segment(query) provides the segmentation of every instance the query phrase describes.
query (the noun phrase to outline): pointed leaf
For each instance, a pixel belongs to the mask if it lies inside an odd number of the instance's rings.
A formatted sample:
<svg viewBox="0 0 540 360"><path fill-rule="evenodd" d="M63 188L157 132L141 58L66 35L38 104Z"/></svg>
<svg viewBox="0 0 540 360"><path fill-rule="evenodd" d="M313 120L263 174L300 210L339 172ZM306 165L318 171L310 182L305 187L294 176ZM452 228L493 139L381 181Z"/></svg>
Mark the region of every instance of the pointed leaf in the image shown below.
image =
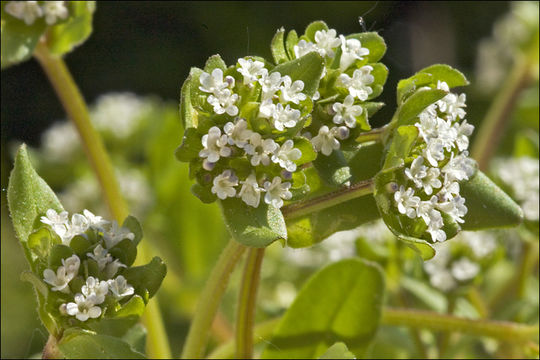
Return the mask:
<svg viewBox="0 0 540 360"><path fill-rule="evenodd" d="M287 239L287 231L284 218L280 210L271 205L266 204L262 198L257 209L248 205L238 198L229 198L219 201L225 222L230 232L235 240L247 246L258 247L264 247L279 239Z"/></svg>
<svg viewBox="0 0 540 360"><path fill-rule="evenodd" d="M298 36L295 30L291 30L287 35L285 43L285 47L288 54L289 59L295 59L296 57L294 50L294 46L297 45L298 41Z"/></svg>
<svg viewBox="0 0 540 360"><path fill-rule="evenodd" d="M485 174L478 170L474 176L467 181L460 183L460 195L465 198L468 211L464 218L465 222L461 225L464 230L476 230L501 227L510 227L519 225L523 220L523 213L519 205L485 175Z"/></svg>
<svg viewBox="0 0 540 360"><path fill-rule="evenodd" d="M279 64L288 61L289 59L286 52L284 44L284 35L285 31L282 26L276 33L273 38L271 44L271 50L272 54L275 64Z"/></svg>
<svg viewBox="0 0 540 360"><path fill-rule="evenodd" d="M281 358L285 359L306 358L316 358L324 353L330 346L339 341L343 342L357 357L361 357L369 344L374 337L380 320L384 289L384 278L381 269L375 264L356 258L352 258L332 264L324 268L311 277L302 288L294 302L287 310L277 327L265 350L263 351L262 358Z"/></svg>
<svg viewBox="0 0 540 360"><path fill-rule="evenodd" d="M324 66L324 60L317 52L311 52L299 58L278 65L270 72L279 72L283 76L287 75L291 77L292 81L300 80L304 82L304 88L302 92L312 97L318 89L320 79Z"/></svg>
<svg viewBox="0 0 540 360"><path fill-rule="evenodd" d="M198 123L197 112L193 108L191 97L192 95L191 87L194 83L198 82L199 77L202 72L202 70L194 67L190 69L190 73L188 77L184 82L182 86L181 92L180 105L180 114L184 130L192 127L197 127Z"/></svg>
<svg viewBox="0 0 540 360"><path fill-rule="evenodd" d="M7 196L9 208L15 231L20 241L26 242L29 236L40 223L40 217L44 215L48 209L53 209L58 212L63 211L63 208L53 191L35 171L30 162L26 148L26 145L23 144L17 153L13 169L10 178Z"/></svg>
<svg viewBox="0 0 540 360"><path fill-rule="evenodd" d="M410 96L398 109L394 119L397 121L397 126L406 125L411 125L415 122L415 118L427 107L447 95L447 92L443 90L433 89L420 89Z"/></svg>

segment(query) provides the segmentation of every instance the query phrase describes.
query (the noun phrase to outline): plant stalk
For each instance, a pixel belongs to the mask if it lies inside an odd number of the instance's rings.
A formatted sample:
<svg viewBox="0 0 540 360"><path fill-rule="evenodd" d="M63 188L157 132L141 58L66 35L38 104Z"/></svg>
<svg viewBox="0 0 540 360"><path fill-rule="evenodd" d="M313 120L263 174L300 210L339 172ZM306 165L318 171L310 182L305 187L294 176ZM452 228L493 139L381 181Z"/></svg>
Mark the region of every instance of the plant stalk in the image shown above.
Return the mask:
<svg viewBox="0 0 540 360"><path fill-rule="evenodd" d="M253 357L253 332L256 304L256 299L258 287L260 280L260 275L263 257L264 257L265 248L249 248L243 274L239 295L236 323L236 358L249 359Z"/></svg>
<svg viewBox="0 0 540 360"><path fill-rule="evenodd" d="M210 275L200 296L181 356L183 358L199 358L203 357L207 342L210 328L228 283L230 275L241 256L246 249L245 246L231 239L222 252Z"/></svg>
<svg viewBox="0 0 540 360"><path fill-rule="evenodd" d="M127 205L121 194L112 164L99 134L94 128L91 122L87 106L81 93L62 58L52 55L44 42L40 41L35 50L34 55L42 67L58 96L68 116L75 126L80 137L83 148L101 187L103 198L113 216L120 224L129 214ZM170 348L156 297L148 305L141 319L148 330L147 343L147 355L151 358L171 358ZM139 250L139 257L146 258L146 246L142 244Z"/></svg>

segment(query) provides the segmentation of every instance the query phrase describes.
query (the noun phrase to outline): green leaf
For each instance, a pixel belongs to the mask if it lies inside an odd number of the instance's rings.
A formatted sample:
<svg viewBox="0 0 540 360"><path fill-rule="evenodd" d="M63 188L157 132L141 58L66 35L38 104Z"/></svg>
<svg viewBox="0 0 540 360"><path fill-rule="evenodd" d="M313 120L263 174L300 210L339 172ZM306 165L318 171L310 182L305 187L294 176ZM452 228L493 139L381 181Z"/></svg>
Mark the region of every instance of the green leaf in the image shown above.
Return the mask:
<svg viewBox="0 0 540 360"><path fill-rule="evenodd" d="M33 233L29 235L28 242L28 246L31 251L35 257L43 259L47 259L49 255L50 251L52 247L56 242L54 237L48 229L44 227Z"/></svg>
<svg viewBox="0 0 540 360"><path fill-rule="evenodd" d="M128 239L124 239L109 250L110 254L115 258L119 259L121 263L129 267L133 264L136 258L137 254L137 249L136 245L132 240Z"/></svg>
<svg viewBox="0 0 540 360"><path fill-rule="evenodd" d="M47 286L44 281L35 274L33 272L26 270L21 273L20 278L23 281L29 282L30 283L34 286L38 293L39 294L45 298L46 298L49 291L48 287Z"/></svg>
<svg viewBox="0 0 540 360"><path fill-rule="evenodd" d="M90 35L92 31L92 24L93 14L95 10L95 1L84 1L82 2L72 2L68 3L69 16L67 21L50 27L47 33L47 46L52 54L61 56L71 51L77 46L83 43Z"/></svg>
<svg viewBox="0 0 540 360"><path fill-rule="evenodd" d="M205 64L204 71L210 74L214 69L218 68L224 71L225 72L227 68L225 63L222 59L219 54L217 54L208 58L208 59Z"/></svg>
<svg viewBox="0 0 540 360"><path fill-rule="evenodd" d="M320 21L315 21L311 23L307 26L305 31L305 35L311 42L315 43L315 32L323 30L328 31L328 27L326 23L322 21L318 20Z"/></svg>
<svg viewBox="0 0 540 360"><path fill-rule="evenodd" d="M318 154L315 152L311 143L309 140L303 137L294 137L294 147L300 150L302 154L298 160L294 161L296 165L300 165L308 163L316 159Z"/></svg>
<svg viewBox="0 0 540 360"><path fill-rule="evenodd" d="M346 36L347 39L358 39L360 42L362 47L369 49L369 54L363 59L368 61L366 63L375 63L379 61L384 55L386 51L386 44L383 38L375 32L364 32ZM336 57L338 61L341 56L341 48L339 48Z"/></svg>
<svg viewBox="0 0 540 360"><path fill-rule="evenodd" d="M35 171L31 164L27 154L26 145L23 144L19 149L16 155L13 169L11 173L8 188L7 196L9 208L15 231L18 237L21 242L26 242L29 236L37 227L42 225L39 218L44 215L48 209L53 209L58 212L63 211L63 208L53 191Z"/></svg>
<svg viewBox="0 0 540 360"><path fill-rule="evenodd" d="M339 150L335 150L328 156L321 153L313 162L313 164L322 180L327 184L333 187L346 185L351 179L350 167L349 167L347 162L343 155L343 152Z"/></svg>
<svg viewBox="0 0 540 360"><path fill-rule="evenodd" d="M4 7L8 2L2 2L1 19L1 68L3 69L9 66L25 61L31 57L39 40L46 28L46 24L42 19L38 19L30 26L23 21L16 18L10 15L4 11Z"/></svg>
<svg viewBox="0 0 540 360"><path fill-rule="evenodd" d="M194 159L199 157L199 153L203 148L201 137L198 132L195 128L187 128L184 133L181 145L176 149L175 154L176 158L180 161L184 162L188 162Z"/></svg>
<svg viewBox="0 0 540 360"><path fill-rule="evenodd" d="M464 86L470 85L464 74L448 65L442 64L434 64L419 71L418 74L422 73L431 74L433 77L432 83L436 86L438 81L446 82L449 88Z"/></svg>
<svg viewBox="0 0 540 360"><path fill-rule="evenodd" d="M181 92L180 103L180 114L183 126L186 129L193 127L197 127L198 123L197 113L194 109L191 101L191 87L196 85L200 76L203 71L198 68L194 67L190 69L190 73L188 77L184 82L182 86Z"/></svg>
<svg viewBox="0 0 540 360"><path fill-rule="evenodd" d="M371 65L373 69L370 74L374 76L374 81L371 85L373 92L369 95L368 99L372 99L378 97L382 93L384 85L386 82L388 75L388 68L384 64L380 63L376 63Z"/></svg>
<svg viewBox="0 0 540 360"><path fill-rule="evenodd" d="M89 328L99 334L117 337L125 337L136 324L140 317L143 313L145 308L144 300L138 295L134 295L126 304L124 304L120 310L111 314L111 310L108 310L105 317L97 321L89 323Z"/></svg>
<svg viewBox="0 0 540 360"><path fill-rule="evenodd" d="M138 323L131 327L121 339L127 342L134 350L144 354L146 345L146 338L147 332L145 328L142 324Z"/></svg>
<svg viewBox="0 0 540 360"><path fill-rule="evenodd" d="M283 27L278 29L272 40L271 45L271 50L272 54L275 64L279 64L285 62L289 60L284 45L284 35L285 31Z"/></svg>
<svg viewBox="0 0 540 360"><path fill-rule="evenodd" d="M281 358L285 359L306 358L316 358L324 353L330 346L339 341L343 342L357 357L361 357L374 337L380 320L384 289L384 278L381 269L375 264L357 258L353 258L334 263L324 268L311 277L301 289L296 299L283 316L267 346L263 352L262 358Z"/></svg>
<svg viewBox="0 0 540 360"><path fill-rule="evenodd" d="M258 247L264 247L279 239L287 239L287 231L284 219L280 210L271 205L267 205L262 200L257 208L252 207L246 204L240 198L228 198L219 201L223 216L227 227L235 240L247 246Z"/></svg>
<svg viewBox="0 0 540 360"><path fill-rule="evenodd" d="M135 350L126 342L116 337L106 335L81 333L66 337L61 340L58 345L59 348L66 358L81 359L89 359L93 358L106 359L116 359L120 358L129 359L146 359L143 354Z"/></svg>
<svg viewBox="0 0 540 360"><path fill-rule="evenodd" d="M426 73L418 73L413 76L407 79L399 80L397 88L397 104L401 105L406 98L413 93L419 88L423 86L427 86L433 82L433 75Z"/></svg>
<svg viewBox="0 0 540 360"><path fill-rule="evenodd" d="M207 204L215 202L217 199L216 195L212 193L210 187L206 187L199 184L198 183L194 183L191 187L191 193L201 200L203 203Z"/></svg>
<svg viewBox="0 0 540 360"><path fill-rule="evenodd" d="M50 252L48 263L50 268L56 269L57 267L62 265L62 260L70 257L74 254L74 250L67 246L62 244L58 244L53 246Z"/></svg>
<svg viewBox="0 0 540 360"><path fill-rule="evenodd" d="M147 290L149 298L153 297L159 288L167 272L167 268L163 261L158 257L154 257L150 263L142 266L132 267L125 270L123 274L128 283L132 285L135 289L135 293L145 298L145 293Z"/></svg>
<svg viewBox="0 0 540 360"><path fill-rule="evenodd" d="M410 125L414 123L417 116L427 107L447 95L447 91L436 89L419 89L406 100L398 109L394 118L397 122L397 126L406 125Z"/></svg>
<svg viewBox="0 0 540 360"><path fill-rule="evenodd" d="M134 239L131 241L136 245L138 245L142 238L143 237L142 228L138 220L133 216L129 215L124 221L122 225L122 227L124 227L134 234Z"/></svg>
<svg viewBox="0 0 540 360"><path fill-rule="evenodd" d="M77 235L72 238L70 242L70 247L79 258L84 257L82 256L86 257L86 253L91 252L89 249L92 247L92 242L83 236L81 235Z"/></svg>
<svg viewBox="0 0 540 360"><path fill-rule="evenodd" d="M474 176L467 181L460 183L460 194L466 200L465 204L469 210L464 218L464 223L460 226L465 230L476 230L501 227L510 227L519 225L523 220L523 213L519 205L485 175L479 169Z"/></svg>
<svg viewBox="0 0 540 360"><path fill-rule="evenodd" d="M300 80L304 82L304 87L303 92L310 97L313 96L318 89L320 79L324 66L324 60L317 52L311 52L301 57L278 65L270 72L278 72L283 76L287 75L291 77L292 81Z"/></svg>
<svg viewBox="0 0 540 360"><path fill-rule="evenodd" d="M319 359L356 359L355 355L349 351L346 345L342 342L338 342L328 348L326 352L319 357Z"/></svg>
<svg viewBox="0 0 540 360"><path fill-rule="evenodd" d="M383 169L387 169L404 165L404 159L408 156L415 144L418 137L419 132L417 127L413 125L409 125L405 126L401 126L397 128L390 144L390 146L384 162Z"/></svg>
<svg viewBox="0 0 540 360"><path fill-rule="evenodd" d="M294 46L297 45L298 41L298 36L295 30L291 30L287 35L285 43L286 50L288 54L289 59L295 59L296 57L294 50Z"/></svg>

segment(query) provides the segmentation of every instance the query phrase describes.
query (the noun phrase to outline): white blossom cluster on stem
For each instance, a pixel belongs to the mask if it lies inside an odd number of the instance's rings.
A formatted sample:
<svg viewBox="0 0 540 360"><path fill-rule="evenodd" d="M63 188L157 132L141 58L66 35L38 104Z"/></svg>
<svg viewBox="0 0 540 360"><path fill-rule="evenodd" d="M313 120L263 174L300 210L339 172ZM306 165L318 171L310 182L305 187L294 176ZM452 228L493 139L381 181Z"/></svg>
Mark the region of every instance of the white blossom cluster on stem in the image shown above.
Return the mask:
<svg viewBox="0 0 540 360"><path fill-rule="evenodd" d="M32 25L39 18L44 17L45 21L47 25L53 25L60 20L65 20L69 14L68 8L66 6L65 1L8 1L4 8L5 12L18 19L24 21L26 25Z"/></svg>
<svg viewBox="0 0 540 360"><path fill-rule="evenodd" d="M443 229L444 225L443 213L449 216L457 223L464 223L463 218L467 212L464 198L460 196L460 187L459 182L469 179L475 172L475 163L468 155L469 137L472 133L474 127L465 121L465 94L457 95L449 92L444 98L429 106L419 115L418 120L415 124L419 131L419 144L412 152L417 154L411 164L404 170L405 184L400 186L394 194L395 206L400 213L412 219L419 218L423 219L427 227L427 231L434 242L446 240L447 235ZM439 81L437 88L449 91L448 84Z"/></svg>
<svg viewBox="0 0 540 360"><path fill-rule="evenodd" d="M213 173L211 192L222 200L231 197L239 197L249 206L258 207L263 194L265 203L278 207L282 206L284 200L288 200L293 196L289 190L291 183L287 182L280 176L257 175L268 168L268 173L276 172L276 164L285 175L295 172L297 168L296 162L303 155L291 138L275 141L279 134L297 126L302 119L301 113L302 103L309 97L303 92L304 84L301 80L294 81L288 76L283 76L278 72L269 72L263 62L249 58L240 58L235 69L242 79L237 81L231 74L224 77L223 69L215 69L210 73L204 72L200 75L199 88L203 93L209 94L205 100L211 105L213 114L218 115L227 114L230 118L224 125L214 124L201 139L202 148L199 152L203 169ZM261 91L257 98L259 105L256 116L266 122L271 131L256 131L246 119L239 116L238 104L241 100L238 87ZM227 162L237 158L245 158L252 167L252 172L244 178L239 179L234 169L228 167ZM216 173L216 166L220 169L225 168Z"/></svg>
<svg viewBox="0 0 540 360"><path fill-rule="evenodd" d="M80 256L74 254L61 260L61 266L44 269L42 276L45 283L50 287L51 291L65 293L64 299L70 299L60 305L59 310L61 315L68 316L73 316L78 320L84 322L91 318L99 318L105 309L101 307L108 295L119 300L134 294L134 287L130 285L121 273L121 269L128 267L111 254L111 249L122 240L126 239L133 240L135 235L126 228L118 226L116 221L111 222L93 214L89 210L84 210L83 214L73 214L70 222L67 211L58 212L50 208L41 218L41 222L49 227L61 239L63 244L67 246L74 236L81 236L88 240L95 241L87 253ZM94 276L88 275L88 269L93 267L88 262L96 263L94 269L101 278ZM75 282L76 277L81 279L84 285L80 285L81 281Z"/></svg>

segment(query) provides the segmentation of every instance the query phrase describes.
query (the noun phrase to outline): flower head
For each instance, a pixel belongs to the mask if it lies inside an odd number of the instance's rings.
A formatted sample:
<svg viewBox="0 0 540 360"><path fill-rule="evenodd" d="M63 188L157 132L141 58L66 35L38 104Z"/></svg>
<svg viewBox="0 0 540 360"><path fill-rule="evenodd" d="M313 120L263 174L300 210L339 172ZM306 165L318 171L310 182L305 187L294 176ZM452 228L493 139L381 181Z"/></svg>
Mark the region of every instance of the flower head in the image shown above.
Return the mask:
<svg viewBox="0 0 540 360"><path fill-rule="evenodd" d="M288 190L292 185L288 182L282 183L281 177L274 177L272 182L266 181L264 184L264 188L266 192L265 197L265 202L270 205L272 205L277 208L281 208L283 205L283 199L288 200L292 198L292 193Z"/></svg>
<svg viewBox="0 0 540 360"><path fill-rule="evenodd" d="M328 30L320 30L316 31L314 37L316 45L318 49L319 54L323 57L328 56L326 57L332 58L335 56L334 49L335 48L341 45L342 40L336 36L337 34L335 29L330 29Z"/></svg>
<svg viewBox="0 0 540 360"><path fill-rule="evenodd" d="M243 75L244 79L244 85L250 84L256 81L260 78L268 73L268 69L264 68L264 63L260 61L255 61L251 59L245 59L241 58L237 60L241 67L236 70Z"/></svg>
<svg viewBox="0 0 540 360"><path fill-rule="evenodd" d="M356 127L356 120L363 112L362 106L358 105L354 105L354 97L351 95L347 95L342 104L337 102L333 104L332 108L335 114L332 121L336 124L344 124L351 129Z"/></svg>
<svg viewBox="0 0 540 360"><path fill-rule="evenodd" d="M296 171L296 165L294 161L299 159L302 155L301 150L294 148L294 144L293 140L289 139L279 148L275 151L271 158L274 163L279 163L280 166L288 171L292 172Z"/></svg>
<svg viewBox="0 0 540 360"><path fill-rule="evenodd" d="M359 60L363 60L363 57L369 54L369 49L365 48L361 46L361 42L357 39L347 39L342 35L340 35L341 45L342 52L340 60L340 70L345 71L354 61Z"/></svg>
<svg viewBox="0 0 540 360"><path fill-rule="evenodd" d="M246 204L255 208L259 206L261 192L265 190L259 186L255 174L251 173L245 181L240 181L240 184L242 184L242 187L238 195Z"/></svg>
<svg viewBox="0 0 540 360"><path fill-rule="evenodd" d="M368 100L369 95L373 93L373 89L369 85L374 82L374 77L370 74L374 67L367 65L359 69L354 70L352 79L348 74L342 74L338 77L338 81L345 87L348 89L350 95L362 101Z"/></svg>
<svg viewBox="0 0 540 360"><path fill-rule="evenodd" d="M214 178L213 182L213 186L210 191L215 194L222 200L226 199L228 197L233 197L236 195L236 191L235 187L238 185L238 179L231 170L225 170L219 175Z"/></svg>
<svg viewBox="0 0 540 360"><path fill-rule="evenodd" d="M74 301L76 302L68 302L65 308L67 314L74 316L79 320L84 322L90 318L97 318L101 315L102 309L94 304L94 297L87 298L82 294L75 294Z"/></svg>
<svg viewBox="0 0 540 360"><path fill-rule="evenodd" d="M204 134L201 141L204 148L199 152L199 156L203 158L207 158L208 161L214 163L218 161L222 157L226 157L230 156L232 152L228 146L228 136L225 134L221 135L221 129L214 125L205 136Z"/></svg>
<svg viewBox="0 0 540 360"><path fill-rule="evenodd" d="M120 299L126 296L133 295L134 293L134 287L128 284L126 279L121 275L117 276L113 281L112 279L107 281L110 290L116 298Z"/></svg>
<svg viewBox="0 0 540 360"><path fill-rule="evenodd" d="M4 8L6 12L14 17L24 21L26 25L32 25L35 21L39 17L43 16L43 10L39 5L37 1L11 1L6 4Z"/></svg>

